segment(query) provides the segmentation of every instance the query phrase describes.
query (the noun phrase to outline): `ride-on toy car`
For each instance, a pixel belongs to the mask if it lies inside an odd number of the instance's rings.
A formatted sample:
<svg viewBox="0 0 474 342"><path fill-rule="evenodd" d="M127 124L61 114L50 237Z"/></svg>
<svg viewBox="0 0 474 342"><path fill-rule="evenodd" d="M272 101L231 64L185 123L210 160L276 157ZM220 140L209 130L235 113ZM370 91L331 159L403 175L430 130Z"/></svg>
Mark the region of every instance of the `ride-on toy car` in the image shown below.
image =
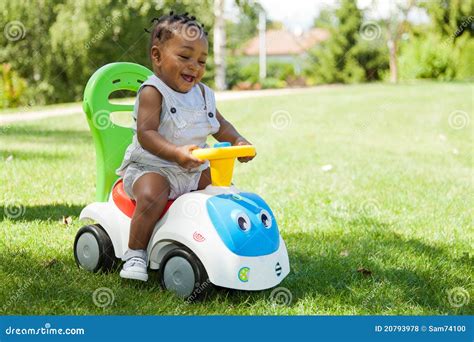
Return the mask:
<svg viewBox="0 0 474 342"><path fill-rule="evenodd" d="M185 298L197 297L210 284L232 289L247 290L262 290L276 286L286 277L290 269L286 246L279 233L277 222L270 208L264 200L256 194L242 191L231 184L235 158L255 155L255 148L251 146L232 146L228 143L217 143L213 148L197 149L192 152L197 158L210 161L212 184L202 190L191 192L169 201L154 230L147 249L150 269L159 271L162 286ZM74 254L76 262L80 267L93 272L110 270L117 259L122 257L128 246L130 223L136 204L124 192L122 179L117 179L114 171L120 165L125 149L131 141L133 132L131 128L121 127L110 121L110 112L131 111L133 106L108 102L111 92L124 89L136 92L140 85L152 72L144 67L130 63L113 63L100 68L91 78L86 86L83 105L96 147L97 165L97 201L85 207L80 214L80 220L90 219L94 222L79 229L74 242Z"/></svg>

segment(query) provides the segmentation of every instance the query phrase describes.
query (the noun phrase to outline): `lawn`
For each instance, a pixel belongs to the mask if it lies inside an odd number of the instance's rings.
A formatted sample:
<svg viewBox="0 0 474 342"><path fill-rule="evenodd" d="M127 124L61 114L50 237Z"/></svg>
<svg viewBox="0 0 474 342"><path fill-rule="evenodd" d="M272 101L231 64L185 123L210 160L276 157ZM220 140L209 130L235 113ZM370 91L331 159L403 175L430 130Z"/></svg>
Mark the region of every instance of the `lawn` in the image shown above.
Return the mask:
<svg viewBox="0 0 474 342"><path fill-rule="evenodd" d="M81 209L94 200L95 182L95 155L90 133L83 114L0 127L1 201L2 219L0 233L0 314L159 314L258 314L315 314L320 315L363 314L473 314L473 201L474 195L473 172L474 134L472 84L417 83L394 86L378 84L321 88L309 93L288 96L256 98L220 103L220 110L257 147L258 156L252 163L237 165L233 180L240 188L253 191L265 198L275 212L281 233L287 244L292 271L281 285L291 293L291 302L283 306L271 296L272 290L253 293L219 290L204 302L189 304L160 288L155 273L145 285L123 280L117 274L91 274L77 268L73 259L72 247L75 234L82 224L78 219ZM94 304L93 294L99 288L109 288L114 297L105 308ZM72 218L70 224L63 223L63 216Z"/></svg>

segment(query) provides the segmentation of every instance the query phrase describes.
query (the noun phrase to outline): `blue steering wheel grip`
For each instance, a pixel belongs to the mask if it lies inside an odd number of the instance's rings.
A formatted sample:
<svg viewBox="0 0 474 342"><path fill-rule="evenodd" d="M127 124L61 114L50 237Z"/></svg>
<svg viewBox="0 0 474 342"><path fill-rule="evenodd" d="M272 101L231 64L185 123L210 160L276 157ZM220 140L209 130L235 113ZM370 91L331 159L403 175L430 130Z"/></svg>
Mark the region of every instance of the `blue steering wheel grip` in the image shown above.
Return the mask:
<svg viewBox="0 0 474 342"><path fill-rule="evenodd" d="M220 143L215 143L213 146L213 148L230 147L231 145L231 143L229 142L218 142Z"/></svg>

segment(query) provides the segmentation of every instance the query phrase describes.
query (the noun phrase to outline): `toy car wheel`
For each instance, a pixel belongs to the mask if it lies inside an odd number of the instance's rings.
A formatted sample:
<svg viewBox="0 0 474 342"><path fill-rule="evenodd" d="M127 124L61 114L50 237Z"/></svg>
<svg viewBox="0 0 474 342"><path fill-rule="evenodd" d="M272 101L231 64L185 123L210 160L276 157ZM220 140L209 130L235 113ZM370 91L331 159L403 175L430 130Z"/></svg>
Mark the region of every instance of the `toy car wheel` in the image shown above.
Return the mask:
<svg viewBox="0 0 474 342"><path fill-rule="evenodd" d="M179 247L170 251L164 256L160 265L160 272L161 284L164 289L169 290L175 293L179 296L187 300L194 301L203 298L212 286L208 278L206 270L199 259L189 249Z"/></svg>
<svg viewBox="0 0 474 342"><path fill-rule="evenodd" d="M74 255L76 263L79 267L92 272L97 272L101 271L106 272L112 269L116 260L113 246L109 237L100 225L88 225L79 229L74 242Z"/></svg>

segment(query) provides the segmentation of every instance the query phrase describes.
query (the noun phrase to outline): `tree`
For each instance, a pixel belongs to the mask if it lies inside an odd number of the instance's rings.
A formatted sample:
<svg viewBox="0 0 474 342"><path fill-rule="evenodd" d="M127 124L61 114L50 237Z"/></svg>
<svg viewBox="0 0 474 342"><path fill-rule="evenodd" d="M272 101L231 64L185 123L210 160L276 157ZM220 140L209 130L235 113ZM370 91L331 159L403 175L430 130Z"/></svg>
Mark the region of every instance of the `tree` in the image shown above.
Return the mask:
<svg viewBox="0 0 474 342"><path fill-rule="evenodd" d="M343 0L340 7L334 12L337 19L337 25L330 28L330 38L312 51L309 56L312 66L310 72L317 80L317 82L332 83L340 82L343 83L359 81L364 78L364 72L358 63L353 49L357 42L357 38L362 19L361 11L357 8L355 0Z"/></svg>
<svg viewBox="0 0 474 342"><path fill-rule="evenodd" d="M80 100L86 83L95 70L107 63L122 61L129 61L150 66L148 49L149 35L142 29L149 28L151 19L173 11L182 13L188 12L197 17L201 23L212 29L214 19L210 0L194 1L181 1L165 0L161 1L139 0L93 0L87 1L65 0L40 0L33 7L30 2L12 1L0 1L0 22L6 23L4 30L12 33L0 35L0 64L7 63L11 65L12 70L27 81L26 94L31 105Z"/></svg>
<svg viewBox="0 0 474 342"><path fill-rule="evenodd" d="M227 88L227 82L226 78L227 72L227 48L235 50L255 33L258 20L258 13L263 10L261 5L250 0L235 0L234 4L238 9L240 13L237 25L232 25L232 23L226 22L224 16L225 0L214 0L214 13L215 21L213 38L214 37L213 51L214 55L215 79L215 85L218 90L223 90ZM234 60L231 60L231 68L235 69L236 64Z"/></svg>
<svg viewBox="0 0 474 342"><path fill-rule="evenodd" d="M421 1L419 0L419 6L426 9L433 23L433 29L443 36L452 37L455 39L465 33L472 37L474 34L472 27L473 22L472 15L474 12L474 0L443 0Z"/></svg>
<svg viewBox="0 0 474 342"><path fill-rule="evenodd" d="M334 13L332 9L328 7L323 7L319 12L318 16L314 19L313 23L313 27L318 28L330 28L336 24L336 19Z"/></svg>
<svg viewBox="0 0 474 342"><path fill-rule="evenodd" d="M388 18L384 20L387 31L387 44L389 51L389 57L390 83L398 83L398 64L397 59L399 47L399 43L402 35L408 31L410 25L408 21L408 15L415 5L415 0L409 0L403 3L397 2L391 2L390 4L391 10Z"/></svg>
<svg viewBox="0 0 474 342"><path fill-rule="evenodd" d="M473 54L474 50L474 33L472 29L474 22L472 14L474 9L474 0L444 0L422 1L418 0L415 5L425 10L431 22L411 26L405 39L401 41L399 54L400 76L407 79L420 78L447 80L457 79L462 80L474 78Z"/></svg>
<svg viewBox="0 0 474 342"><path fill-rule="evenodd" d="M224 12L225 0L214 0L214 14L215 18L214 33L214 45L213 49L214 53L215 75L215 85L218 90L222 90L226 89L226 82L225 78L226 70L225 60L226 50L226 40L225 23Z"/></svg>

